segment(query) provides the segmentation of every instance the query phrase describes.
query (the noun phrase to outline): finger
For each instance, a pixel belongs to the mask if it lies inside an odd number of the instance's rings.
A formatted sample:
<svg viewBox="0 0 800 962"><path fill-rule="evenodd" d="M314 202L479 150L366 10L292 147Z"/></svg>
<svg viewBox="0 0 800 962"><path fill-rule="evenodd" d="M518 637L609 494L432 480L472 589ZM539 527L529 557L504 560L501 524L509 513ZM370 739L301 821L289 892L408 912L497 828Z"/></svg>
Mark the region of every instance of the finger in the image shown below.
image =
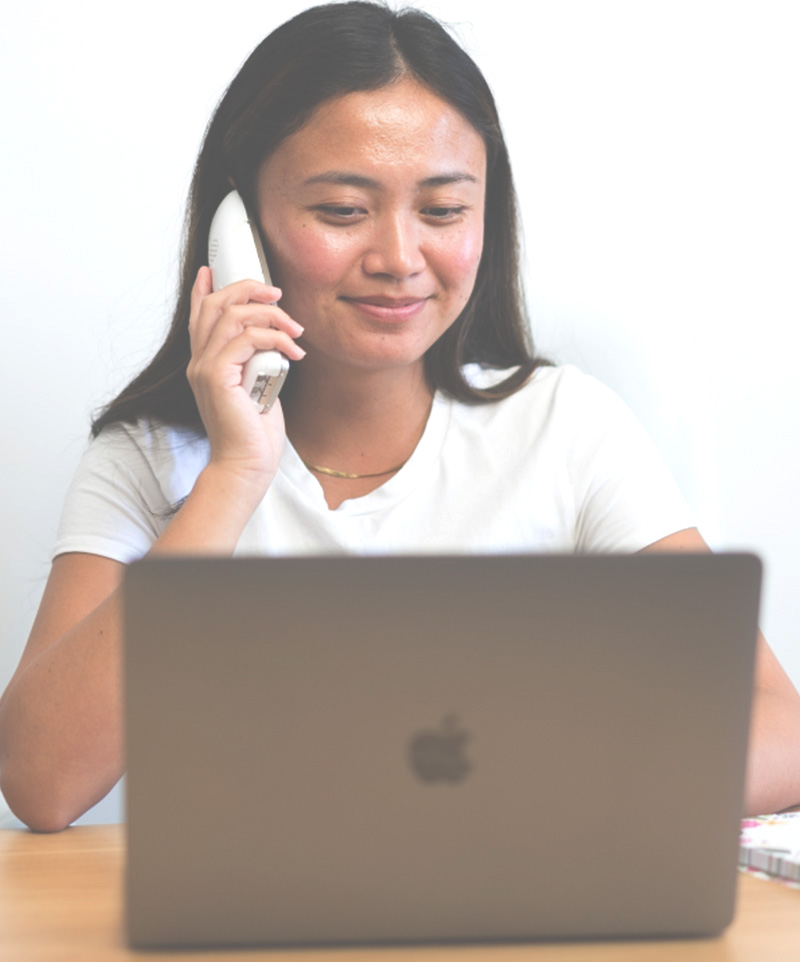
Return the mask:
<svg viewBox="0 0 800 962"><path fill-rule="evenodd" d="M203 394L222 388L227 390L241 386L243 367L257 351L277 350L292 362L300 361L306 354L305 350L298 345L285 333L276 330L250 327L234 338L226 342L215 355L208 351L191 361L187 370L187 374L195 392L199 391Z"/></svg>
<svg viewBox="0 0 800 962"><path fill-rule="evenodd" d="M204 266L199 269L190 293L190 312L189 327L190 341L193 353L198 349L200 340L200 315L205 299L212 293L212 277L210 268ZM204 344L205 339L201 339Z"/></svg>
<svg viewBox="0 0 800 962"><path fill-rule="evenodd" d="M278 302L282 295L281 289L273 285L264 283L253 279L245 279L228 285L213 292L214 299L223 309L231 304L242 304L252 301L267 304L274 304Z"/></svg>
<svg viewBox="0 0 800 962"><path fill-rule="evenodd" d="M274 285L251 279L246 279L229 285L217 292L230 298L229 303L244 303L251 301L269 304L276 304L282 296L282 290Z"/></svg>
<svg viewBox="0 0 800 962"><path fill-rule="evenodd" d="M233 304L228 307L225 312L227 322L240 324L242 328L251 325L270 327L286 331L293 337L298 337L302 335L305 328L277 305L260 303L252 301L244 304Z"/></svg>
<svg viewBox="0 0 800 962"><path fill-rule="evenodd" d="M254 323L286 329L293 336L300 336L304 329L281 310L274 314L263 313L266 308L274 308L275 302L281 295L280 289L257 281L245 280L228 286L218 291L201 294L193 289L194 303L190 324L190 330L193 352L200 352L206 349L212 335L222 323L224 330L228 330L228 337L233 336L247 324Z"/></svg>
<svg viewBox="0 0 800 962"><path fill-rule="evenodd" d="M227 342L213 361L221 365L228 364L244 365L256 352L272 350L278 351L291 361L301 361L306 355L306 351L284 332L268 329L249 327L236 337Z"/></svg>
<svg viewBox="0 0 800 962"><path fill-rule="evenodd" d="M250 303L245 305L233 305L227 308L209 333L203 351L213 354L221 350L228 341L250 328L257 328L268 330L282 331L291 338L300 337L305 329L276 306Z"/></svg>
<svg viewBox="0 0 800 962"><path fill-rule="evenodd" d="M290 335L274 328L266 328L249 325L232 337L220 338L218 343L212 343L202 352L194 354L189 364L190 371L203 377L209 374L215 380L214 372L222 369L227 365L240 366L248 362L256 351L277 350L292 361L300 360L306 356L306 351L296 343ZM229 370L227 376L222 379L227 383L239 383L239 379Z"/></svg>

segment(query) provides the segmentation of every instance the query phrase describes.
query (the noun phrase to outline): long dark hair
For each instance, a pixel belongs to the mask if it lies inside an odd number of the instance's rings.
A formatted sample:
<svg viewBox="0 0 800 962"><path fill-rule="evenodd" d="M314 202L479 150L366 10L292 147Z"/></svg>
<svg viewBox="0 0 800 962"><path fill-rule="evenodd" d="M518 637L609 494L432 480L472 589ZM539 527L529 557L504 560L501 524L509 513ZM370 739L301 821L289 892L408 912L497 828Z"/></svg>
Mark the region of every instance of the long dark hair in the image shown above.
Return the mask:
<svg viewBox="0 0 800 962"><path fill-rule="evenodd" d="M256 184L258 169L284 139L300 128L323 101L355 91L379 89L404 76L412 76L460 112L482 136L487 152L484 247L473 293L458 319L425 355L426 373L431 387L470 403L498 400L516 391L542 361L533 354L520 284L516 200L507 152L492 94L478 67L433 17L412 8L395 12L380 3L358 1L314 6L281 25L254 50L223 96L211 120L194 171L185 226L180 288L172 323L166 339L151 363L100 414L91 425L94 436L110 423L147 417L202 429L202 423L185 372L190 359L188 328L191 289L199 268L207 263L207 238L214 211L234 181L249 209L256 209ZM490 389L473 388L464 377L463 365L474 362L515 372Z"/></svg>

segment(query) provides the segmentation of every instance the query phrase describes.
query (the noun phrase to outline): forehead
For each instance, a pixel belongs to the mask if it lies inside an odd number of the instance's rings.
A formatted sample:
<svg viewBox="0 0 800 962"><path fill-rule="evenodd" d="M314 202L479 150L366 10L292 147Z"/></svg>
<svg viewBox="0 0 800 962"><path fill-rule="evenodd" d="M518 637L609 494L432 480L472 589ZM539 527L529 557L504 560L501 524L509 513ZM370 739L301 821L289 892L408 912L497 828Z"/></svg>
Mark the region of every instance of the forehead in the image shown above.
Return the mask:
<svg viewBox="0 0 800 962"><path fill-rule="evenodd" d="M266 161L263 173L304 179L325 170L370 171L370 176L417 176L422 180L438 173L462 172L484 182L486 157L482 136L458 111L427 88L410 79L405 79L374 91L358 91L325 101L301 129L288 137Z"/></svg>

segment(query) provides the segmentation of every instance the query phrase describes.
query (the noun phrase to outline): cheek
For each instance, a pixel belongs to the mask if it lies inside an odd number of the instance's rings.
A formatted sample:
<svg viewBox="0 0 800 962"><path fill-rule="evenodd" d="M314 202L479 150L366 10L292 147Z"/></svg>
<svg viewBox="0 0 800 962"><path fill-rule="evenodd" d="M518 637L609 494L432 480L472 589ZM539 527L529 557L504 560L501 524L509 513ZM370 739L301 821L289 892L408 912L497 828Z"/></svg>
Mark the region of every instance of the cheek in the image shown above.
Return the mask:
<svg viewBox="0 0 800 962"><path fill-rule="evenodd" d="M330 286L340 280L352 261L353 253L346 237L329 233L323 234L315 230L312 225L300 224L270 233L271 268L274 272L274 280L282 287L287 298L297 299L313 289Z"/></svg>
<svg viewBox="0 0 800 962"><path fill-rule="evenodd" d="M468 297L474 283L482 255L483 245L483 229L475 229L453 237L447 247L440 252L440 262L442 271L446 272L447 278L454 287L465 287L464 300Z"/></svg>

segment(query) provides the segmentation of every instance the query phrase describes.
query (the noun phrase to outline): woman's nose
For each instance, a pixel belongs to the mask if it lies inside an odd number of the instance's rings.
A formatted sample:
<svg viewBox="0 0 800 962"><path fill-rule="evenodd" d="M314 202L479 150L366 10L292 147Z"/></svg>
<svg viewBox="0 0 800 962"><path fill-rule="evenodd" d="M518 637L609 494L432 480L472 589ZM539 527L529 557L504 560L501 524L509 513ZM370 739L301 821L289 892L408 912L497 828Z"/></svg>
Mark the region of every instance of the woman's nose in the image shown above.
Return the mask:
<svg viewBox="0 0 800 962"><path fill-rule="evenodd" d="M419 226L411 216L398 215L386 219L376 226L376 230L369 248L364 257L364 268L367 273L375 275L383 274L396 279L403 279L421 272L425 267L426 261L421 248Z"/></svg>

